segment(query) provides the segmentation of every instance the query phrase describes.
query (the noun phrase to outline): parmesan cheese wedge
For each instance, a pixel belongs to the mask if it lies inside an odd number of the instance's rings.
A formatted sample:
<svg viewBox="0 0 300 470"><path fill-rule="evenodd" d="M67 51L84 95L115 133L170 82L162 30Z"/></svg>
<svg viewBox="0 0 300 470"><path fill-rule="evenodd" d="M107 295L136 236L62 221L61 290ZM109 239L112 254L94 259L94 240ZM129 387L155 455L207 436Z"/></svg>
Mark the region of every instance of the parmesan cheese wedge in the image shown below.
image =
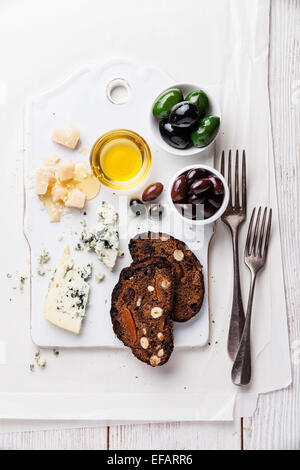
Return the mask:
<svg viewBox="0 0 300 470"><path fill-rule="evenodd" d="M68 195L68 192L66 188L62 186L58 183L54 184L51 190L51 198L54 203L61 201L64 202Z"/></svg>
<svg viewBox="0 0 300 470"><path fill-rule="evenodd" d="M86 198L85 194L78 189L76 188L69 192L67 199L65 201L65 206L68 207L76 208L81 209L84 207Z"/></svg>
<svg viewBox="0 0 300 470"><path fill-rule="evenodd" d="M80 139L80 133L75 127L71 126L70 127L63 129L62 128L58 129L54 129L52 136L53 141L59 144L67 147L71 149L75 149Z"/></svg>
<svg viewBox="0 0 300 470"><path fill-rule="evenodd" d="M89 289L89 285L86 281L90 277L92 270L90 263L82 268L74 266L74 262L70 254L69 246L67 245L64 250L63 255L59 264L51 281L44 305L44 315L47 320L53 324L61 328L78 335L80 332L88 301Z"/></svg>
<svg viewBox="0 0 300 470"><path fill-rule="evenodd" d="M68 160L62 162L61 162L57 168L56 172L56 176L58 180L62 182L66 182L74 178L74 170L75 166L73 162Z"/></svg>
<svg viewBox="0 0 300 470"><path fill-rule="evenodd" d="M54 180L54 172L52 169L44 168L39 168L36 173L35 186L35 190L36 194L41 195L43 195L47 193L48 187Z"/></svg>

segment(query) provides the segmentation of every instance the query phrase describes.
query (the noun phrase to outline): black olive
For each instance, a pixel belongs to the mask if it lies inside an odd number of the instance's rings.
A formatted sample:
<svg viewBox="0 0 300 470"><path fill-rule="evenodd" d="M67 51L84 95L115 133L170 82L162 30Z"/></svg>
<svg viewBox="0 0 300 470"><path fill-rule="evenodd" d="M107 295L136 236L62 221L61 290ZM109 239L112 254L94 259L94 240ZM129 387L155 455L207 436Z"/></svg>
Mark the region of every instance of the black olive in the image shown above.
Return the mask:
<svg viewBox="0 0 300 470"><path fill-rule="evenodd" d="M221 195L217 195L211 194L211 195L209 194L207 198L207 202L216 209L218 209L221 207L223 200L223 196Z"/></svg>
<svg viewBox="0 0 300 470"><path fill-rule="evenodd" d="M200 119L200 115L199 110L196 104L189 102L183 101L183 102L176 104L171 110L169 117L169 121L172 126L176 126L186 128L193 129Z"/></svg>
<svg viewBox="0 0 300 470"><path fill-rule="evenodd" d="M204 178L210 174L205 170L201 168L190 169L186 174L186 181L189 186L191 184L196 180Z"/></svg>
<svg viewBox="0 0 300 470"><path fill-rule="evenodd" d="M160 133L164 141L171 146L178 149L185 149L191 145L190 137L191 133L188 129L172 126L167 120L161 120L159 123L159 127Z"/></svg>
<svg viewBox="0 0 300 470"><path fill-rule="evenodd" d="M171 197L173 202L180 202L184 200L186 195L186 179L185 175L181 175L174 181L171 192Z"/></svg>
<svg viewBox="0 0 300 470"><path fill-rule="evenodd" d="M141 200L137 199L131 199L130 202L130 208L132 212L135 216L141 216L145 215L146 211L145 207Z"/></svg>
<svg viewBox="0 0 300 470"><path fill-rule="evenodd" d="M216 212L214 208L210 203L206 202L204 205L204 218L207 219L213 216L215 213Z"/></svg>
<svg viewBox="0 0 300 470"><path fill-rule="evenodd" d="M214 175L211 175L207 177L212 183L213 187L212 190L213 194L218 196L224 194L224 187L222 182L219 178Z"/></svg>
<svg viewBox="0 0 300 470"><path fill-rule="evenodd" d="M187 202L190 204L203 204L206 199L206 197L205 195L197 194L192 194L188 197Z"/></svg>

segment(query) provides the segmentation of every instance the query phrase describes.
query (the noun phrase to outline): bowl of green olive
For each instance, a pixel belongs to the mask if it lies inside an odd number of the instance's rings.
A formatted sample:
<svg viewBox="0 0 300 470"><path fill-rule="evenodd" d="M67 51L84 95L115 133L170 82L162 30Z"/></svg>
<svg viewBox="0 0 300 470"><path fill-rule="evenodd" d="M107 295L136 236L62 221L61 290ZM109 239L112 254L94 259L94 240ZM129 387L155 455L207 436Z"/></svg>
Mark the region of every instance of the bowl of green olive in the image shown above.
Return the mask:
<svg viewBox="0 0 300 470"><path fill-rule="evenodd" d="M188 84L177 84L163 91L154 100L151 107L150 124L152 134L157 144L164 150L175 155L183 155L190 156L202 152L212 145L216 138L220 130L221 120L220 110L218 105L210 93L194 85Z"/></svg>

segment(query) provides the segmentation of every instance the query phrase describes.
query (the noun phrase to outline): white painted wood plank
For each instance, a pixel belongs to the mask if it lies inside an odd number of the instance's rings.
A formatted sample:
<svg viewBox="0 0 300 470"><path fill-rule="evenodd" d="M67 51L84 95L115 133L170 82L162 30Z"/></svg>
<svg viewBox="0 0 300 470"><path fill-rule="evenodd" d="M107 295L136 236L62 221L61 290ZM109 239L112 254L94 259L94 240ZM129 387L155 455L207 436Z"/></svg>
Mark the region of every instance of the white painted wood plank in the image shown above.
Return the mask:
<svg viewBox="0 0 300 470"><path fill-rule="evenodd" d="M27 432L11 433L0 435L0 450L103 450L107 449L107 443L108 431L106 427L100 427L94 428L69 429Z"/></svg>
<svg viewBox="0 0 300 470"><path fill-rule="evenodd" d="M288 312L290 339L293 363L293 386L285 390L260 397L258 408L254 417L244 421L244 449L275 449L279 450L300 449L300 207L299 200L300 176L300 0L272 0L271 7L270 93L276 171L281 229L286 295Z"/></svg>
<svg viewBox="0 0 300 470"><path fill-rule="evenodd" d="M7 433L0 435L0 450L104 450L108 448L114 450L133 450L148 449L167 450L171 449L186 450L196 449L203 450L239 450L241 446L241 430L240 419L233 423L186 423L139 425L132 425L95 428L71 429Z"/></svg>
<svg viewBox="0 0 300 470"><path fill-rule="evenodd" d="M128 450L154 449L161 450L239 450L241 447L241 430L240 419L235 422L215 423L183 423L138 425L116 426L109 429L109 449Z"/></svg>

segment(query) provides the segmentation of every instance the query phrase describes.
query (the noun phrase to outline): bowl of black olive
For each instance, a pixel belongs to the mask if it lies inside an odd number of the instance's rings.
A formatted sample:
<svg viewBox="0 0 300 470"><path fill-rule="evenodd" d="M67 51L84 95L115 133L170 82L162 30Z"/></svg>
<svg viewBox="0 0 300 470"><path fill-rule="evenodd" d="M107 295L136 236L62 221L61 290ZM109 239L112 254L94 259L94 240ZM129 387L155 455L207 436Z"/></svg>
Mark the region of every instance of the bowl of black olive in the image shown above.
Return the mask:
<svg viewBox="0 0 300 470"><path fill-rule="evenodd" d="M168 202L175 214L191 223L199 225L205 225L216 221L223 214L227 207L229 200L229 190L226 181L222 175L212 167L205 165L196 165L194 164L186 167L179 171L171 178L168 193Z"/></svg>
<svg viewBox="0 0 300 470"><path fill-rule="evenodd" d="M150 122L152 133L158 145L166 151L175 155L184 155L188 156L200 153L207 149L215 140L219 132L221 120L219 107L213 98L211 94L196 86L189 84L178 84L163 91L154 101L152 105Z"/></svg>

